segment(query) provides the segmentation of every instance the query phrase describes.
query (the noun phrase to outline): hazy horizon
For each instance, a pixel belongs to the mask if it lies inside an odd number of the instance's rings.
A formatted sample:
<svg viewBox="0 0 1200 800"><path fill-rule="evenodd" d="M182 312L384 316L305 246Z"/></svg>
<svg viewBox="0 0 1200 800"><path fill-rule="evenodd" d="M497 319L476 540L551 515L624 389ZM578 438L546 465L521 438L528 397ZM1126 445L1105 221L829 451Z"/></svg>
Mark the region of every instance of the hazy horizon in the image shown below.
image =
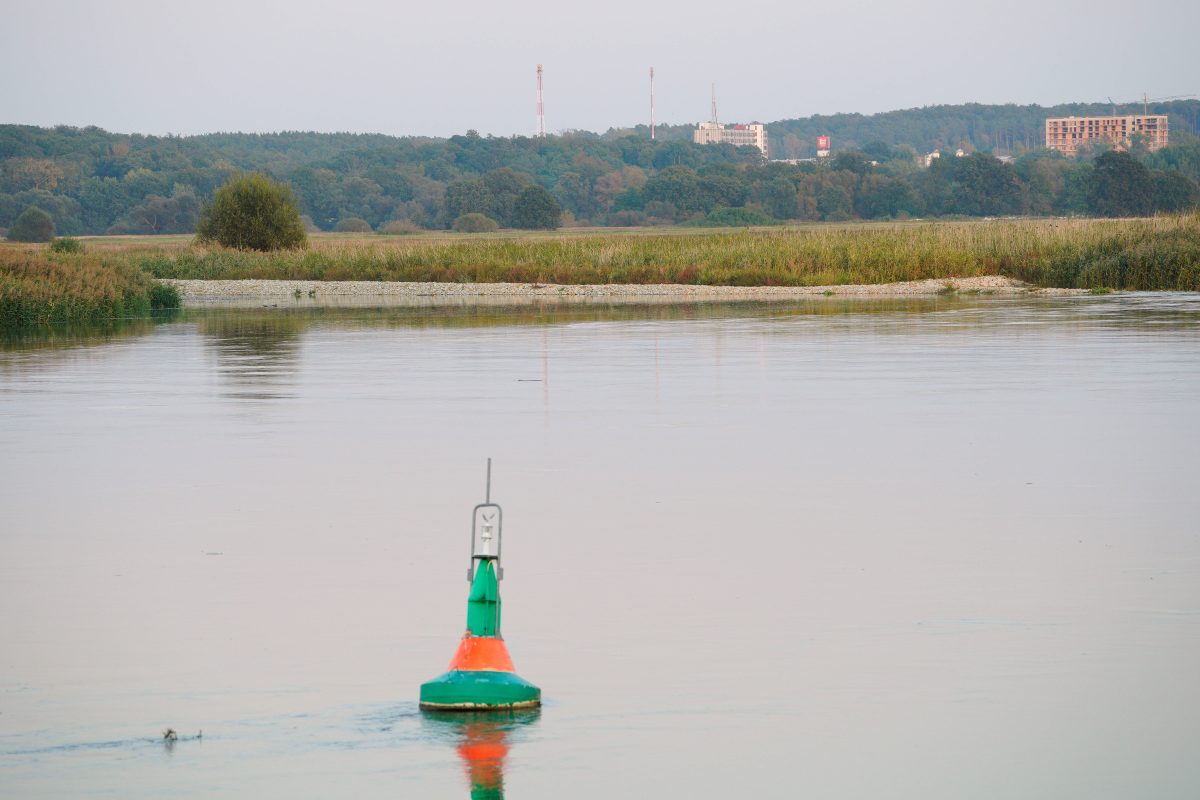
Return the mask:
<svg viewBox="0 0 1200 800"><path fill-rule="evenodd" d="M1133 102L1146 91L1151 98L1196 93L1200 63L1190 38L1200 20L1197 6L1180 0L1149 0L1137 14L1075 0L1048 6L1028 2L953 11L925 0L898 7L853 1L848 5L799 7L774 1L757 5L758 16L669 3L651 7L622 0L594 9L547 10L531 3L405 9L371 0L348 0L330 17L324 4L301 0L280 17L266 3L217 0L207 6L170 8L140 0L119 0L103 8L52 0L41 5L11 8L1 37L0 68L14 76L5 90L5 122L43 126L68 125L147 135L301 131L444 137L472 130L500 136L533 134L536 64L545 64L546 130L602 131L649 123L649 66L656 68L657 122L689 125L708 117L710 84L716 83L722 121L762 122L838 113L873 113L959 103L1045 105L1069 102Z"/></svg>
<svg viewBox="0 0 1200 800"><path fill-rule="evenodd" d="M384 136L398 138L414 138L445 139L474 132L482 136L507 137L534 137L533 131L518 131L497 134L470 128L443 134L388 132L371 130L309 129L282 128L258 130L206 130L193 132L124 130L105 127L86 122L49 122L0 121L0 124L27 125L48 129L63 126L78 128L97 127L110 134L121 135L167 137L191 137L233 135L273 135L296 134ZM850 110L824 113L820 112L787 118L744 120L769 124L790 119L803 119L815 116L834 116L844 114L858 114L863 117L948 106L958 106L972 104L995 106L1010 104L1023 107L1036 106L1047 108L1065 104L1107 103L1108 100L1082 99L1066 99L1049 103L983 103L973 100L965 100L958 103L940 103L864 112ZM613 125L595 129L573 128L547 131L547 135L558 136L576 132L602 135L611 130L631 130L640 125L645 126L647 122L637 122L627 125ZM700 119L679 122L657 120L658 128L683 125L692 126ZM734 121L722 119L722 123Z"/></svg>

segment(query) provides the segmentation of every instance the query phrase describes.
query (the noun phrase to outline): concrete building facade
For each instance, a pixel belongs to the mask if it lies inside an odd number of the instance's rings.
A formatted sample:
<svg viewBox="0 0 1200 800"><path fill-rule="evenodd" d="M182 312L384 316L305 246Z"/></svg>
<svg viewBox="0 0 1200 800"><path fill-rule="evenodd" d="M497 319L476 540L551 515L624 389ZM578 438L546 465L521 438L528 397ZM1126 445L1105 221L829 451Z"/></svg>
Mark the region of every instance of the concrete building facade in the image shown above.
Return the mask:
<svg viewBox="0 0 1200 800"><path fill-rule="evenodd" d="M760 151L765 159L768 155L767 133L762 123L726 125L718 122L702 122L697 126L693 136L693 141L698 144L708 144L727 143L737 146L756 146Z"/></svg>
<svg viewBox="0 0 1200 800"><path fill-rule="evenodd" d="M1164 115L1128 115L1126 116L1048 118L1045 123L1045 135L1046 147L1071 156L1077 155L1081 147L1093 143L1107 142L1122 150L1128 149L1135 134L1143 136L1151 152L1168 145L1168 117Z"/></svg>

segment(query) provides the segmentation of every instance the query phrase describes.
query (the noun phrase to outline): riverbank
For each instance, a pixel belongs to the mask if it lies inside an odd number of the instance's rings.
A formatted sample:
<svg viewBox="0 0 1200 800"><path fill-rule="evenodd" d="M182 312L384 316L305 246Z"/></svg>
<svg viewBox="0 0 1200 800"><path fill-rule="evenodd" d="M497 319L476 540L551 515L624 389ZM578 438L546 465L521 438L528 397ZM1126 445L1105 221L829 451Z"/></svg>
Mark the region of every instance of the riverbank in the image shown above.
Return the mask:
<svg viewBox="0 0 1200 800"><path fill-rule="evenodd" d="M196 246L189 237L165 237L161 244L143 237L132 241L84 240L84 253L53 253L43 245L0 245L4 324L40 324L139 313L150 292L178 289L192 303L232 297L355 297L385 296L581 300L769 300L822 295L897 296L960 292L1021 293L1033 290L1200 290L1200 213L1140 219L984 220L799 226L790 228L649 232L608 231L520 234L315 237L309 249L268 253Z"/></svg>
<svg viewBox="0 0 1200 800"><path fill-rule="evenodd" d="M211 280L166 279L162 282L175 288L186 306L233 303L276 302L299 298L319 305L325 302L338 305L375 299L490 300L537 300L575 302L634 302L765 301L820 297L913 297L955 294L1012 296L1035 294L1050 295L1087 294L1085 289L1040 288L1005 276L981 276L879 284L796 287L778 286L714 286L671 284L602 284L574 285L523 283L460 283L365 281Z"/></svg>
<svg viewBox="0 0 1200 800"><path fill-rule="evenodd" d="M620 284L749 287L830 287L1003 276L1046 288L1100 288L1148 290L1200 290L1200 213L1178 216L1117 220L1024 220L908 223L727 230L654 235L619 232L531 236L377 237L315 241L308 250L264 253L192 247L156 250L131 249L121 255L159 279L405 282L459 284L529 284L575 286Z"/></svg>

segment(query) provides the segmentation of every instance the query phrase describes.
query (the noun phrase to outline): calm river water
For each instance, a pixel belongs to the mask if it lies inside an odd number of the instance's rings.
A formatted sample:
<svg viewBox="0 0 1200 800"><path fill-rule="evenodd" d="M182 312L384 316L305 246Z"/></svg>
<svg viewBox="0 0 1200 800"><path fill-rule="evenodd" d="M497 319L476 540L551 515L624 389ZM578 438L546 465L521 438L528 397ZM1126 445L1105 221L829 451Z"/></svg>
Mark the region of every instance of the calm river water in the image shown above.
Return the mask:
<svg viewBox="0 0 1200 800"><path fill-rule="evenodd" d="M108 333L6 343L0 351L0 792L2 797L281 797L736 798L1197 798L1200 789L1200 296L1166 294L1049 299L614 307L211 309ZM496 720L425 717L416 709L417 685L444 670L464 626L469 522L493 456L493 499L505 506L505 634L519 672L545 690L541 714Z"/></svg>

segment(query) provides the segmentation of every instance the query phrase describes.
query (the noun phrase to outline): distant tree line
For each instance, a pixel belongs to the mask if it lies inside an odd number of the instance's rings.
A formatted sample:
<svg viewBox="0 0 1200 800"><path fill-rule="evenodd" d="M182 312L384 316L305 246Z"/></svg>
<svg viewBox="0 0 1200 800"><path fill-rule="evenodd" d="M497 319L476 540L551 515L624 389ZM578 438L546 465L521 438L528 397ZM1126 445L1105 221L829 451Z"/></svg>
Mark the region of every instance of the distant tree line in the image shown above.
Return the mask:
<svg viewBox="0 0 1200 800"><path fill-rule="evenodd" d="M187 137L112 134L97 128L0 126L0 228L9 229L31 207L47 212L58 235L117 233L187 233L195 230L202 208L219 188L243 172L260 172L291 186L309 229L408 231L457 227L466 230L495 226L535 228L565 225L760 224L769 221L871 219L956 215L969 216L1079 214L1126 215L1192 209L1200 200L1200 140L1186 133L1187 122L1172 123L1172 147L1150 154L1137 142L1129 154L1095 150L1072 160L1038 147L985 148L984 121L1033 107L958 106L862 117L855 135L887 130L888 136L859 142L847 134L831 158L798 163L764 162L755 148L692 144L668 126L654 142L643 131L575 132L543 138L481 136L474 132L446 139L317 133L221 134ZM772 123L773 138L783 130L829 129L818 118ZM939 129L940 156L925 167L926 143ZM963 119L975 119L973 139L954 139ZM906 140L884 124L889 118L913 127ZM1173 120L1200 103L1171 103ZM1041 119L1057 109L1039 109Z"/></svg>

